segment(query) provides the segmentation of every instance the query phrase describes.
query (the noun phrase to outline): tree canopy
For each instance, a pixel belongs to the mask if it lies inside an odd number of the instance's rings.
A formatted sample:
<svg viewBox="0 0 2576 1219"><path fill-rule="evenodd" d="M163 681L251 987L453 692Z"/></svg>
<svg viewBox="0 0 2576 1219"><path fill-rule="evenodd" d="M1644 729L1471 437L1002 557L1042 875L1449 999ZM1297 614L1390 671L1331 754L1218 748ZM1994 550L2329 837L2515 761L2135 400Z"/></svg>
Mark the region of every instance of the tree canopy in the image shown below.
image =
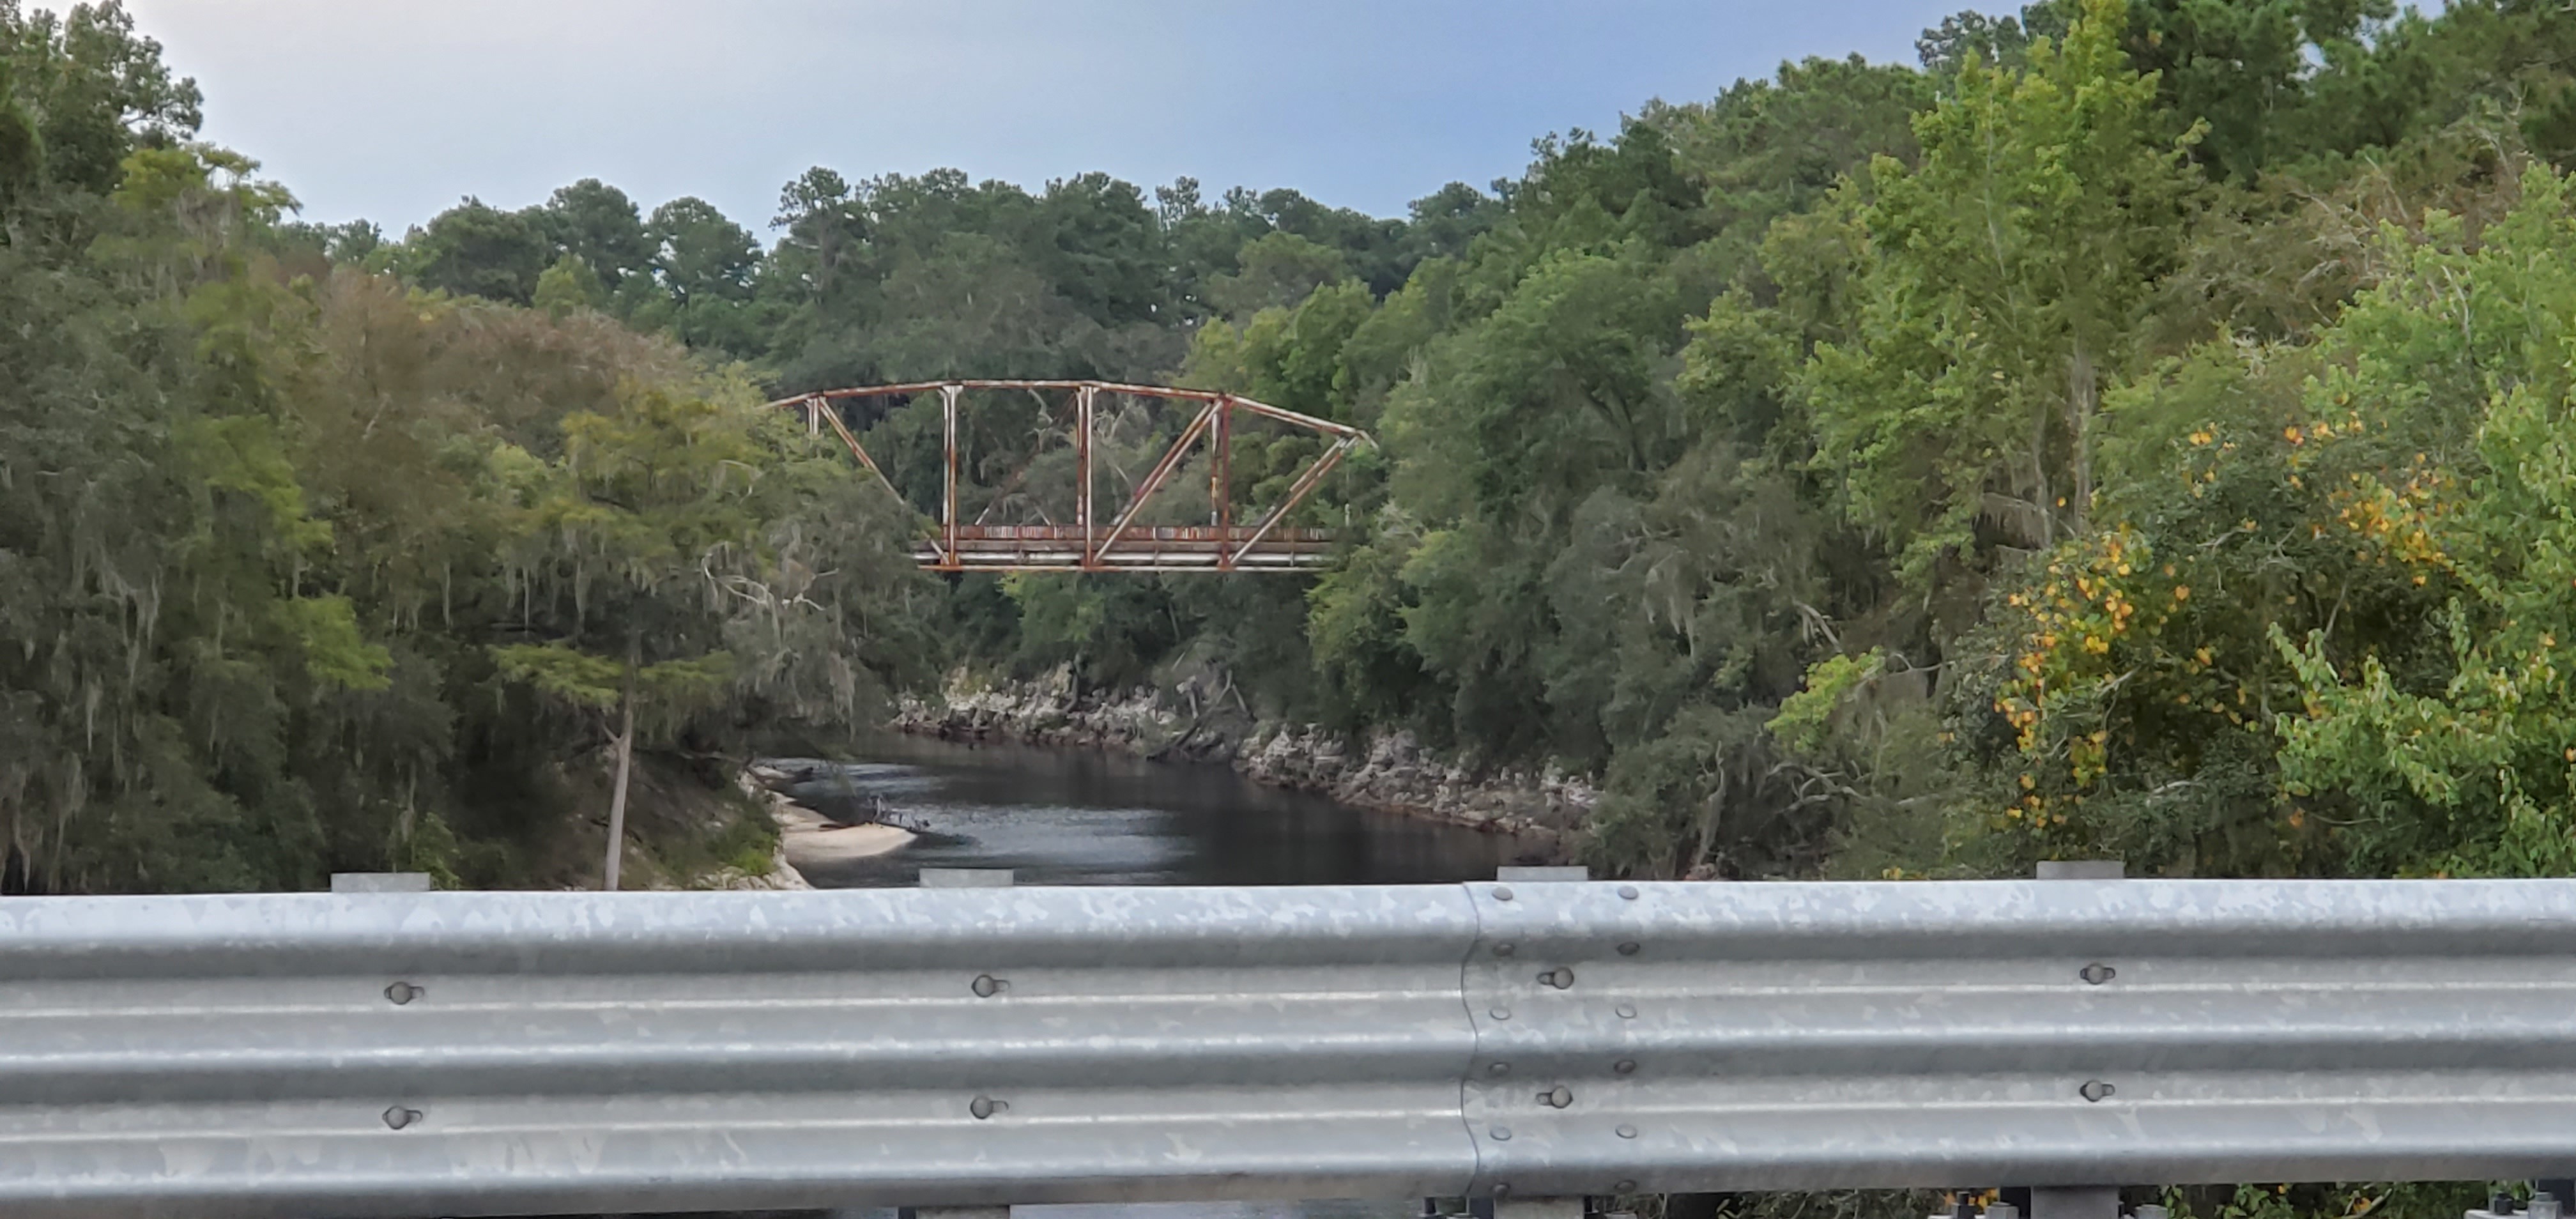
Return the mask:
<svg viewBox="0 0 2576 1219"><path fill-rule="evenodd" d="M872 723L878 699L958 665L1122 687L1219 670L1264 718L1415 737L1485 763L1554 764L1602 786L1583 849L1605 871L1710 876L1997 874L2049 857L2118 852L2142 873L2348 875L2566 872L2576 857L2576 759L2568 739L2565 419L2576 18L2519 0L2458 0L2430 14L2363 0L2046 0L1925 30L1919 66L1812 58L1700 100L1646 100L1613 131L1547 135L1517 177L1433 187L1399 218L1369 217L1289 190L1133 184L1091 173L1029 187L964 174L800 174L765 219L582 180L518 209L470 198L394 238L367 222L313 226L249 159L198 140L201 99L113 2L38 13L0 1L0 567L0 800L14 885L60 888L293 887L328 869L411 861L494 882L535 827L564 819L548 779L615 740L673 759ZM912 504L885 495L760 401L829 386L954 376L1163 380L1238 392L1377 433L1300 511L1346 539L1328 571L1304 578L922 577L903 555L938 482L939 405L928 397L847 415ZM1030 400L972 400L968 513L1032 513L1071 486L1065 420ZM1251 499L1277 495L1316 452L1312 438L1247 424L1232 474ZM1115 494L1184 422L1123 404L1104 415L1100 457Z"/></svg>

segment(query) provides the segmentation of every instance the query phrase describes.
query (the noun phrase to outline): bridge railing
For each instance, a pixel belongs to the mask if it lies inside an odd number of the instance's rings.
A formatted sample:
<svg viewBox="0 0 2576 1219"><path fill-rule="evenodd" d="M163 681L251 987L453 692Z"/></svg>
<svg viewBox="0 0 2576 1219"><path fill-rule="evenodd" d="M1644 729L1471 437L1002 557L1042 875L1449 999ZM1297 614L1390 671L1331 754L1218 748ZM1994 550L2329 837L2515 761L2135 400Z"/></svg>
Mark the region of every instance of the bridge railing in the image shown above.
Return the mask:
<svg viewBox="0 0 2576 1219"><path fill-rule="evenodd" d="M2550 1177L2576 1165L2576 881L1645 884L1506 881L1459 886L1303 888L957 888L778 894L411 893L28 899L0 901L0 1209L12 1215L450 1215L1317 1197L1562 1197L1668 1191Z"/></svg>

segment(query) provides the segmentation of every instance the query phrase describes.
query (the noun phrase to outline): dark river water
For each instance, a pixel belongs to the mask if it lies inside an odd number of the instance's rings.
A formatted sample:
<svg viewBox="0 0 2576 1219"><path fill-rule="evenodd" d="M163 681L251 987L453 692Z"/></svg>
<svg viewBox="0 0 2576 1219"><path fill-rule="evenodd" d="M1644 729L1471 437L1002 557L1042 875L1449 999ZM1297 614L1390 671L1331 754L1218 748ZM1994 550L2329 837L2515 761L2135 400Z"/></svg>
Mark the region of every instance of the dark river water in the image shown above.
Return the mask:
<svg viewBox="0 0 2576 1219"><path fill-rule="evenodd" d="M827 816L852 820L862 809L880 805L892 822L928 832L920 842L888 856L804 869L816 887L911 886L922 868L1008 868L1022 884L1263 885L1451 882L1489 878L1518 854L1512 838L1343 806L1324 797L1259 786L1223 766L1153 763L1127 755L897 737L871 742L849 759L780 759L777 764L816 770L793 794Z"/></svg>
<svg viewBox="0 0 2576 1219"><path fill-rule="evenodd" d="M778 759L775 764L816 772L792 794L825 815L848 820L861 810L882 808L888 820L927 832L921 842L888 856L802 870L820 888L912 886L922 868L1011 868L1019 884L1256 885L1453 882L1487 878L1518 855L1512 839L1349 807L1319 796L1258 786L1222 766L1163 764L1107 753L895 737L872 742L838 760ZM1014 1207L1023 1219L1410 1219L1421 1214L1420 1199ZM836 1211L834 1219L894 1219L894 1211Z"/></svg>

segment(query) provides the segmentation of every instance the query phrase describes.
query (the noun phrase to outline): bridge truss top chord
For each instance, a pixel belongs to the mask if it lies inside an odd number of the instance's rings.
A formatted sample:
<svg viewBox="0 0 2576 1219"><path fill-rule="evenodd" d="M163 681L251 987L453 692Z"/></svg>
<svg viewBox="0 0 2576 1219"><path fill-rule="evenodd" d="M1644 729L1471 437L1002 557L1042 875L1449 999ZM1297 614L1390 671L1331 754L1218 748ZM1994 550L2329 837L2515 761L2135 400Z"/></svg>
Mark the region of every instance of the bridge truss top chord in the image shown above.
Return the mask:
<svg viewBox="0 0 2576 1219"><path fill-rule="evenodd" d="M1284 522L1356 446L1375 442L1360 429L1223 392L1083 380L948 380L822 390L780 400L773 407L800 410L815 433L828 426L861 465L903 498L836 405L853 400L938 394L942 404L944 484L936 532L916 546L915 556L925 569L939 571L1274 571L1308 569L1323 565L1335 537L1327 530L1287 527ZM1075 462L1075 523L995 525L962 520L960 509L960 400L967 391L1011 390L1072 395ZM1096 405L1102 393L1196 405L1192 418L1105 526L1099 520L1094 462ZM1322 437L1327 445L1295 478L1282 498L1248 525L1236 522L1232 481L1233 436L1238 415L1267 420ZM1149 525L1141 522L1203 439L1208 444L1209 519L1205 525Z"/></svg>

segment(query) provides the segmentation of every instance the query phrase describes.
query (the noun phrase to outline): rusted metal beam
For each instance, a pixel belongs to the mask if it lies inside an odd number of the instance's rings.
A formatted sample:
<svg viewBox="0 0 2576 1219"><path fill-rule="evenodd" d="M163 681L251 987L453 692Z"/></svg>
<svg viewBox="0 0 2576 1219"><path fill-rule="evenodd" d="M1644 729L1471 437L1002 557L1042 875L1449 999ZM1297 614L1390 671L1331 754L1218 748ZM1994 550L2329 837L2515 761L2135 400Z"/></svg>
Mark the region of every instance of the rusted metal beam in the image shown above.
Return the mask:
<svg viewBox="0 0 2576 1219"><path fill-rule="evenodd" d="M944 425L945 489L942 522L945 528L946 551L952 563L957 553L958 533L958 492L959 470L958 435L959 401L963 389L955 384L939 386L942 401Z"/></svg>
<svg viewBox="0 0 2576 1219"><path fill-rule="evenodd" d="M1219 391L1136 385L1116 382L1073 380L967 380L936 382L922 382L814 391L814 395L834 399L907 395L956 388L963 390L1011 389L1036 390L1074 390L1087 386L1103 391L1152 398L1209 403L1227 399L1251 412L1335 436L1365 437L1358 428Z"/></svg>
<svg viewBox="0 0 2576 1219"><path fill-rule="evenodd" d="M1230 396L1216 403L1211 442L1210 482L1211 513L1219 530L1230 530L1233 522L1230 495L1230 466L1232 401ZM1231 556L1220 559L1219 570L1232 570L1234 566Z"/></svg>
<svg viewBox="0 0 2576 1219"><path fill-rule="evenodd" d="M1118 519L1093 552L1095 558L1106 555L1117 542L1136 516L1179 466L1190 448L1207 429L1219 406L1213 402L1197 414L1143 483L1137 487Z"/></svg>
<svg viewBox="0 0 2576 1219"><path fill-rule="evenodd" d="M827 422L856 459L900 502L904 499L880 467L874 461L829 402L818 397L807 400L809 430L813 427L818 417Z"/></svg>
<svg viewBox="0 0 2576 1219"><path fill-rule="evenodd" d="M1255 528L1251 535L1233 555L1227 565L1238 563L1267 537L1289 512L1301 504L1326 475L1337 465L1357 442L1346 437L1334 444L1301 474L1280 504L1271 510Z"/></svg>
<svg viewBox="0 0 2576 1219"><path fill-rule="evenodd" d="M1097 387L1087 385L1075 390L1077 459L1077 520L1083 539L1082 560L1087 567L1094 559L1092 540L1094 496L1093 465L1093 430L1096 406Z"/></svg>
<svg viewBox="0 0 2576 1219"><path fill-rule="evenodd" d="M1362 430L1225 392L1086 380L946 380L814 391L771 404L804 410L810 433L827 420L836 436L888 491L902 497L839 413L837 402L937 392L941 397L943 482L937 536L922 543L916 555L926 568L944 571L1209 571L1298 569L1319 566L1330 552L1330 534L1280 526L1355 446L1374 441ZM1056 526L990 526L962 521L961 397L968 390L1035 391L1070 391L1073 397L1077 474L1075 525L1069 530ZM1202 408L1140 484L1105 533L1097 523L1097 400L1102 393L1202 404ZM1334 443L1296 479L1285 499L1249 531L1236 526L1232 495L1231 454L1236 410L1324 435ZM1201 437L1210 438L1210 529L1139 527L1136 520L1182 466Z"/></svg>

